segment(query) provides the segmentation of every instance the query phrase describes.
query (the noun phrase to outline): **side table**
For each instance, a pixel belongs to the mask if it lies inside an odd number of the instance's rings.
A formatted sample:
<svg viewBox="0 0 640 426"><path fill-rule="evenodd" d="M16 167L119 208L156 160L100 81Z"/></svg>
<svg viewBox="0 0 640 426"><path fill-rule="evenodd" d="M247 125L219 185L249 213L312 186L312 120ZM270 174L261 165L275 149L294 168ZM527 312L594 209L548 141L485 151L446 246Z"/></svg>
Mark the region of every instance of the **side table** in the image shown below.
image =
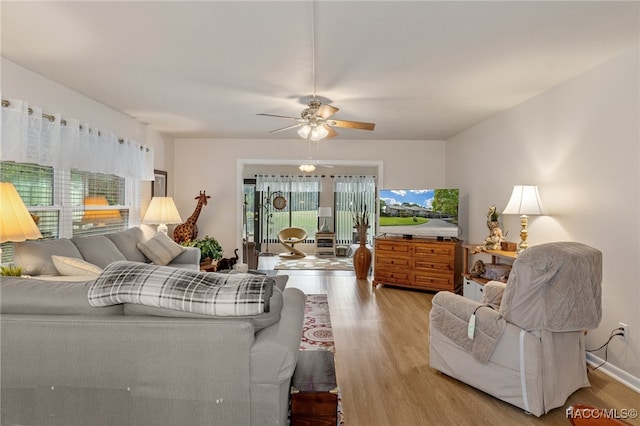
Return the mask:
<svg viewBox="0 0 640 426"><path fill-rule="evenodd" d="M319 256L325 255L334 256L336 255L335 246L335 232L316 232L315 237L316 251L316 255Z"/></svg>

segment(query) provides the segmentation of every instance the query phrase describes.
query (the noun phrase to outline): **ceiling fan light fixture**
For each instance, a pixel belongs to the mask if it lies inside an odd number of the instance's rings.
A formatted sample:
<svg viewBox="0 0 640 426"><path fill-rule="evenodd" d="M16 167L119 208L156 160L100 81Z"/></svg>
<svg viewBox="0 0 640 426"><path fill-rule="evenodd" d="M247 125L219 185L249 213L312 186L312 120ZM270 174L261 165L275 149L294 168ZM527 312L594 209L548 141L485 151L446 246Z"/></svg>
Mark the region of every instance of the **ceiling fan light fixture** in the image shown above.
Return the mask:
<svg viewBox="0 0 640 426"><path fill-rule="evenodd" d="M303 164L299 166L299 170L303 171L304 172L312 172L317 168L312 164Z"/></svg>
<svg viewBox="0 0 640 426"><path fill-rule="evenodd" d="M300 136L305 139L307 139L311 131L311 127L308 125L303 125L298 131L299 136Z"/></svg>
<svg viewBox="0 0 640 426"><path fill-rule="evenodd" d="M328 130L324 126L312 125L307 124L301 127L298 131L299 136L305 139L309 139L312 141L318 141L324 138L329 134Z"/></svg>
<svg viewBox="0 0 640 426"><path fill-rule="evenodd" d="M316 126L312 129L310 139L313 141L318 141L324 138L328 135L328 130L323 126Z"/></svg>

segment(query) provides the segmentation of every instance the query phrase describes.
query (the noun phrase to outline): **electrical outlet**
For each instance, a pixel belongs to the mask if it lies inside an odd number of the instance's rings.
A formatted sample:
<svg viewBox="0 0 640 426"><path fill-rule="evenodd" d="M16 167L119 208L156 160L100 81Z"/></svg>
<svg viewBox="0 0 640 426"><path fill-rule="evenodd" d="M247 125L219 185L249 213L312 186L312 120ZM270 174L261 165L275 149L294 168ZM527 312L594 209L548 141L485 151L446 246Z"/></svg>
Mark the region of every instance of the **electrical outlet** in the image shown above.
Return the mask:
<svg viewBox="0 0 640 426"><path fill-rule="evenodd" d="M619 327L621 330L623 334L620 336L624 341L628 341L628 325L624 323L620 322L619 323Z"/></svg>

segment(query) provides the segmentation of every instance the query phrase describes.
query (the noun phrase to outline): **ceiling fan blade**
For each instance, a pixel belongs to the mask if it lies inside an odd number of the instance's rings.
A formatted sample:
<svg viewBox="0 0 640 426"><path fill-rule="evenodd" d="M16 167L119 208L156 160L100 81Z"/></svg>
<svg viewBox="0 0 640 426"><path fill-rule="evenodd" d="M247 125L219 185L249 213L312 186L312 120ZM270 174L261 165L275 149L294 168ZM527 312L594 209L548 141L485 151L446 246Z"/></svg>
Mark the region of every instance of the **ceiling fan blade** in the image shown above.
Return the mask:
<svg viewBox="0 0 640 426"><path fill-rule="evenodd" d="M333 126L345 128L359 129L364 130L368 130L372 131L375 127L375 123L358 122L354 121L334 120L328 120L327 123Z"/></svg>
<svg viewBox="0 0 640 426"><path fill-rule="evenodd" d="M267 133L275 133L298 127L303 125L303 123L299 123L297 124L296 124L273 130L272 130Z"/></svg>
<svg viewBox="0 0 640 426"><path fill-rule="evenodd" d="M255 115L272 117L288 119L300 121L302 121L303 120L299 117L294 117L278 115L263 113L259 113Z"/></svg>
<svg viewBox="0 0 640 426"><path fill-rule="evenodd" d="M338 136L338 134L333 128L326 124L323 124L323 126L328 132L326 138L332 138Z"/></svg>
<svg viewBox="0 0 640 426"><path fill-rule="evenodd" d="M326 119L336 113L339 109L330 105L326 104L322 104L318 109L317 113L315 113L323 119Z"/></svg>

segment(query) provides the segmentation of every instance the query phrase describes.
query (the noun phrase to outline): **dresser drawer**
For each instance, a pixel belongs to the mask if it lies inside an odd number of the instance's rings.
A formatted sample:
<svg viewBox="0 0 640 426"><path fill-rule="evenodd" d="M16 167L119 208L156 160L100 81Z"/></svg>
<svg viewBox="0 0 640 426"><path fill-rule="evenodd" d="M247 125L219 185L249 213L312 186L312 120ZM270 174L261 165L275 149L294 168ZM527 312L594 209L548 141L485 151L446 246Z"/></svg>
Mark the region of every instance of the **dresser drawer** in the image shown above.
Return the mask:
<svg viewBox="0 0 640 426"><path fill-rule="evenodd" d="M411 282L411 275L410 271L406 270L402 270L398 271L388 269L388 268L382 269L374 269L374 280L377 281L392 283L403 283L407 284Z"/></svg>
<svg viewBox="0 0 640 426"><path fill-rule="evenodd" d="M386 256L391 255L404 255L409 256L411 253L411 246L408 244L400 242L386 242L377 242L375 246L375 251L377 252L384 253Z"/></svg>
<svg viewBox="0 0 640 426"><path fill-rule="evenodd" d="M416 245L414 249L414 255L417 257L425 256L427 257L436 256L440 256L448 258L452 258L455 253L455 245L443 243L444 244L424 244Z"/></svg>
<svg viewBox="0 0 640 426"><path fill-rule="evenodd" d="M442 274L444 275L453 274L455 270L455 266L453 261L449 261L446 259L440 259L440 261L433 261L426 259L415 259L414 264L414 268L417 274L419 272Z"/></svg>
<svg viewBox="0 0 640 426"><path fill-rule="evenodd" d="M409 257L388 257L376 256L375 263L376 267L391 268L397 267L406 268L410 266L411 261Z"/></svg>
<svg viewBox="0 0 640 426"><path fill-rule="evenodd" d="M415 286L422 287L434 290L448 290L450 291L454 289L455 285L453 276L449 276L430 274L426 274L414 273L414 281L413 283Z"/></svg>

